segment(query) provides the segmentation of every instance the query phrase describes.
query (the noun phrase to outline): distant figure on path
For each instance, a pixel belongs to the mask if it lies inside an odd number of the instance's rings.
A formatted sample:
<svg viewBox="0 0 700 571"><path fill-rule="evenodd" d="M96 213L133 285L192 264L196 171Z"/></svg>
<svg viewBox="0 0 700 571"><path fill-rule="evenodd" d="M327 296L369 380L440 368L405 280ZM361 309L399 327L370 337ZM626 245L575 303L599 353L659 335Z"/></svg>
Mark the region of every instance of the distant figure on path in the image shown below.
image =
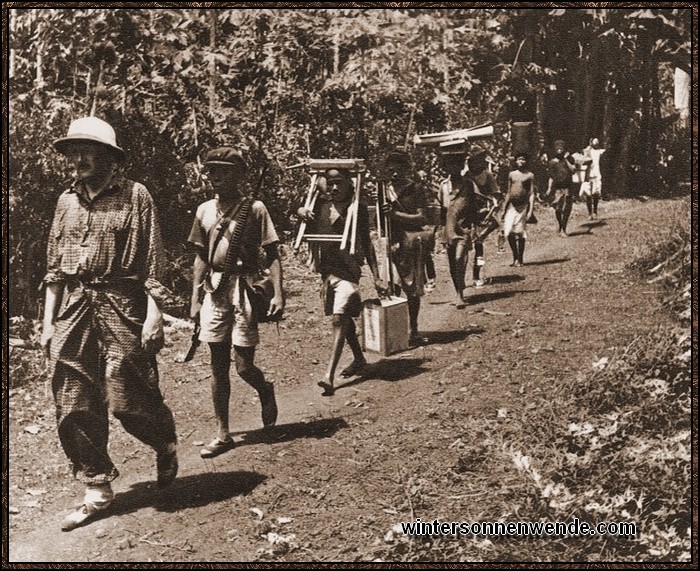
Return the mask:
<svg viewBox="0 0 700 571"><path fill-rule="evenodd" d="M411 159L405 151L396 150L389 153L385 159L385 169L388 179L386 187L387 199L382 207L392 226L392 239L395 243L392 253L392 258L398 272L398 283L397 291L403 291L407 298L409 313L411 345L418 345L421 340L418 330L418 320L425 281L425 252L433 249L433 242L422 240L423 228L427 223L426 212L427 206L426 195L420 184L415 181L411 175Z"/></svg>
<svg viewBox="0 0 700 571"><path fill-rule="evenodd" d="M572 155L566 151L564 140L555 140L554 145L554 158L548 163L548 178L547 202L554 208L558 226L558 233L563 236L567 236L567 226L572 210L573 202L572 185L573 187L572 174L576 168L575 161Z"/></svg>
<svg viewBox="0 0 700 571"><path fill-rule="evenodd" d="M317 383L323 390L323 396L332 396L335 391L334 383L335 373L346 341L353 354L353 362L341 372L341 376L346 378L361 374L367 363L357 336L354 318L359 317L362 307L359 285L363 263L366 259L372 273L376 290L380 296L386 295L388 286L380 279L375 251L369 234L369 217L366 205L359 203L358 208L356 253L351 255L347 249L340 249L340 243L336 241L310 243L314 268L320 273L323 283L321 291L325 314L332 317L333 335L331 353L327 370L322 380ZM313 234L343 235L348 211L353 199L353 184L351 174L346 170L330 169L325 173L326 185L326 197L319 196L313 208L300 207L297 211L299 218L307 222L308 231Z"/></svg>
<svg viewBox="0 0 700 571"><path fill-rule="evenodd" d="M499 188L495 176L487 169L487 151L480 146L474 145L470 148L467 163L468 169L466 176L476 184L475 208L477 209L473 237L474 256L472 274L474 287L478 289L484 287L484 281L480 275L485 265L484 248L484 241L492 231L498 228L498 220L493 217L501 197Z"/></svg>
<svg viewBox="0 0 700 571"><path fill-rule="evenodd" d="M528 158L526 153L522 152L517 154L515 158L517 169L510 172L508 178L508 191L504 203L503 225L505 235L512 251L513 259L511 266L523 266L524 262L523 257L527 235L526 230L526 225L534 210L535 192L535 176L528 168L527 164Z"/></svg>
<svg viewBox="0 0 700 571"><path fill-rule="evenodd" d="M591 162L588 173L588 177L589 185L582 186L581 191L581 195L585 198L590 219L596 218L598 214L598 204L602 196L602 187L601 158L606 149L600 148L600 143L598 138L594 137L590 139L589 146L583 150L583 154L591 159Z"/></svg>

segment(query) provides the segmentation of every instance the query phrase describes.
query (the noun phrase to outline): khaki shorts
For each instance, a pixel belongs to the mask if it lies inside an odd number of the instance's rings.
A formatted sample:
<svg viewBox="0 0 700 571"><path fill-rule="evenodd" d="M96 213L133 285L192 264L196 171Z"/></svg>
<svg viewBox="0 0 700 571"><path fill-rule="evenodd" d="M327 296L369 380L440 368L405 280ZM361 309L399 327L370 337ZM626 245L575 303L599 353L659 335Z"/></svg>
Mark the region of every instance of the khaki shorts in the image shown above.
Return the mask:
<svg viewBox="0 0 700 571"><path fill-rule="evenodd" d="M327 279L327 283L324 303L325 315L349 315L353 317L357 317L361 314L362 304L358 284L330 275Z"/></svg>
<svg viewBox="0 0 700 571"><path fill-rule="evenodd" d="M241 296L238 288L239 278L236 276L231 279L228 287L219 292L205 294L200 313L200 324L201 328L199 336L200 341L210 343L219 343L231 340L233 345L241 347L256 347L259 343L258 325L253 317L251 306L244 289L243 301L241 305Z"/></svg>

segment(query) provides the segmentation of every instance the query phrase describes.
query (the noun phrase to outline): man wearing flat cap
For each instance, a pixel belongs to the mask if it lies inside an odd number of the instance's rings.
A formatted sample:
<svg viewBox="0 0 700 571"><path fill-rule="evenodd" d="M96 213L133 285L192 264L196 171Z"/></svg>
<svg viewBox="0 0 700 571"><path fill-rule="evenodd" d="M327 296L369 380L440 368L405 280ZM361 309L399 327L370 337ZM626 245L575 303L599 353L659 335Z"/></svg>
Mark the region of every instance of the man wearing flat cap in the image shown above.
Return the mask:
<svg viewBox="0 0 700 571"><path fill-rule="evenodd" d="M263 426L274 425L278 415L273 383L267 382L263 373L254 363L256 347L259 343L258 325L250 301L246 281L254 282L264 272L268 273L274 285L274 295L267 310L270 315L281 313L284 308L284 294L282 284L282 270L278 251L279 239L267 208L261 201L248 198L244 195L243 183L248 165L239 150L229 147L219 147L210 151L204 160L205 174L217 196L198 207L188 240L196 249L193 273L193 286L190 316L201 323L199 339L208 343L211 350L212 396L217 425L217 433L213 440L199 451L202 458L213 458L233 449L235 445L229 431L229 404L231 389L229 374L232 346L235 356L236 372L256 390L261 401ZM260 259L260 249L265 251L264 260Z"/></svg>
<svg viewBox="0 0 700 571"><path fill-rule="evenodd" d="M59 196L48 240L45 307L41 343L49 359L49 376L53 389L60 442L72 465L74 477L87 485L83 504L63 520L62 529L68 531L85 524L110 505L114 495L110 484L119 474L108 453L109 411L121 422L125 430L156 451L157 483L160 488L170 485L177 475L176 434L173 417L160 392L156 353L163 347L163 318L157 302L165 290L160 282L165 259L156 209L149 192L143 185L124 178L120 166L126 155L117 144L114 130L108 123L95 117L85 117L71 122L67 136L54 142L55 149L65 156L75 169L76 179L73 185Z"/></svg>

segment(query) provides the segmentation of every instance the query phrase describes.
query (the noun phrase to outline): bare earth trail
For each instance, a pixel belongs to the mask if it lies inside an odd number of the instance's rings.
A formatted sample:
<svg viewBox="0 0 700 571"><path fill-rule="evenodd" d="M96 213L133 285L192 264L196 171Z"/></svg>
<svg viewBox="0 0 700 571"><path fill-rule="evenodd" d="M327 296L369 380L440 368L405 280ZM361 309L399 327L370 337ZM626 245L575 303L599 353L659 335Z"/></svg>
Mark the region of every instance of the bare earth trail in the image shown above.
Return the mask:
<svg viewBox="0 0 700 571"><path fill-rule="evenodd" d="M316 383L324 371L330 345L330 325L318 301L318 277L305 275L298 263L287 263L288 312L279 330L265 325L257 363L276 384L280 414L277 426L262 432L257 395L235 376L231 412L237 449L214 460L202 461L197 448L213 436L207 348L202 346L192 362L178 365L173 360L188 342L189 329L171 329L167 346L160 354L162 389L174 413L180 440L180 475L168 491L155 489L155 455L113 423L110 450L122 476L114 482L115 501L102 518L69 533L60 532L60 520L82 499L82 487L71 478L56 436L52 402L42 385L13 389L10 394L9 503L9 562L112 562L373 561L386 549L387 533L396 523L413 519L455 521L475 520L489 508L489 487L480 486L487 474L468 482L456 477L454 486L418 494L416 485L454 470L460 461L460 441L481 436L463 434L461 420L476 415L495 418L528 406L530 395L542 394L555 379L569 378L669 318L660 305L655 285L642 282L624 266L644 247L649 236L668 234L668 201L617 200L602 203L599 220L589 221L582 203L575 204L568 238L556 236L553 211L538 205L539 224L529 226L524 268L510 268L510 253L496 253L495 235L486 243L485 289L469 290L469 303L464 310L455 310L445 255L437 253L438 288L423 298L419 327L428 341L424 346L384 359L367 352L371 365L366 376L342 381L334 397L322 397ZM350 360L347 349L340 368Z"/></svg>

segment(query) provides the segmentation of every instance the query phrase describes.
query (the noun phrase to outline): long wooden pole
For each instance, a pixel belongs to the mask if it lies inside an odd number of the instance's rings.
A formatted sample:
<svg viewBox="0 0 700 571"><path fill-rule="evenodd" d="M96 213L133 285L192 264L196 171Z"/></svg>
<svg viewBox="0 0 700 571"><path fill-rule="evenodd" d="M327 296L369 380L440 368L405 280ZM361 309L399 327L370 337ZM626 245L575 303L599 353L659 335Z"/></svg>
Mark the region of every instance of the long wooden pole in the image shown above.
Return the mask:
<svg viewBox="0 0 700 571"><path fill-rule="evenodd" d="M317 184L318 174L314 173L312 176L305 203L305 208L313 209L317 193ZM294 246L295 251L299 249L306 230L306 222L305 220L301 222Z"/></svg>
<svg viewBox="0 0 700 571"><path fill-rule="evenodd" d="M353 217L351 233L351 241L350 254L355 254L356 250L357 224L358 225L359 208L360 194L362 173L358 172L355 179L355 191L353 205Z"/></svg>
<svg viewBox="0 0 700 571"><path fill-rule="evenodd" d="M394 291L393 265L391 253L392 244L391 229L391 223L388 214L382 213L381 218L383 227L380 231L380 237L382 234L382 230L387 243L386 246L387 267L389 280L389 286L391 294L393 295ZM376 207L380 213L387 200L386 195L386 182L380 182L377 197L377 205Z"/></svg>

